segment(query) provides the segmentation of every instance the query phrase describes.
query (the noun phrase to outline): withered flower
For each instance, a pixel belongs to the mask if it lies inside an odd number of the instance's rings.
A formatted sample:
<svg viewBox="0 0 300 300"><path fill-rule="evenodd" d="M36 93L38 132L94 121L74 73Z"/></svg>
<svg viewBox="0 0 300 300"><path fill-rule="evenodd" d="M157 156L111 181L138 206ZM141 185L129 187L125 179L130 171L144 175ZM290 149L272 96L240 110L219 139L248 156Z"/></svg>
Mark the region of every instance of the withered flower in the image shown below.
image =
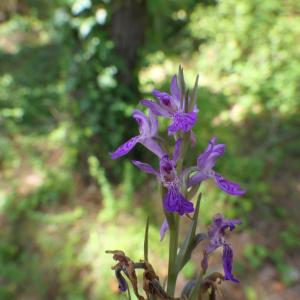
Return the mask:
<svg viewBox="0 0 300 300"><path fill-rule="evenodd" d="M110 250L105 252L108 253L113 254L113 259L119 262L114 266L112 266L112 269L116 271L115 272L119 285L119 291L124 292L129 288L125 279L122 275L121 272L123 272L131 282L134 292L136 296L139 300L145 300L145 298L141 295L140 295L138 291L137 278L135 271L135 267L134 263L130 258L126 256L124 252L120 250Z"/></svg>
<svg viewBox="0 0 300 300"><path fill-rule="evenodd" d="M164 290L160 284L159 279L159 278L156 274L151 264L143 261L145 270L143 276L143 288L147 296L147 300L151 298L151 296L155 296L159 298L160 299L171 299Z"/></svg>

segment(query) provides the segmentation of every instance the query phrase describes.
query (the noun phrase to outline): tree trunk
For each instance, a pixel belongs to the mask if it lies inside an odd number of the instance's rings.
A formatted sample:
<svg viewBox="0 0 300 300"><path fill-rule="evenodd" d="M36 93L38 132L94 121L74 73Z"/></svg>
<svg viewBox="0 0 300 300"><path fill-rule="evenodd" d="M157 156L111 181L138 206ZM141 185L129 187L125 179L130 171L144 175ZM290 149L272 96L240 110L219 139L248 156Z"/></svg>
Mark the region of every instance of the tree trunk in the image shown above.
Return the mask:
<svg viewBox="0 0 300 300"><path fill-rule="evenodd" d="M138 51L139 47L143 44L145 35L147 16L147 11L146 0L121 0L119 1L114 1L112 9L112 18L110 31L111 35L111 38L115 44L116 50L119 56L124 60L125 68L120 71L119 78L124 83L136 89L132 75L137 65Z"/></svg>

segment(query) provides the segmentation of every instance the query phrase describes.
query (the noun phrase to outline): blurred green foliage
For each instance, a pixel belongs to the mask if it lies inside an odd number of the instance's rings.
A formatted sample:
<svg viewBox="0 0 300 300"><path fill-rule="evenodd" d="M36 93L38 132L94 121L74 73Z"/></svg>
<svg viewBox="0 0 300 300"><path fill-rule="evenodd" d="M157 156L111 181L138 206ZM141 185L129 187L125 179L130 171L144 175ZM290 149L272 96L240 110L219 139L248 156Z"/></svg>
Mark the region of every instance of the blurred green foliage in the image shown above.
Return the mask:
<svg viewBox="0 0 300 300"><path fill-rule="evenodd" d="M297 278L296 267L290 261L299 248L298 187L297 176L300 166L299 114L300 110L300 13L299 1L263 0L220 1L206 0L143 1L75 0L35 0L17 1L9 0L0 4L0 223L0 299L118 299L115 280L111 271L112 259L103 252L107 249L124 249L137 260L142 257L143 249L142 245L146 216L151 216L150 239L150 258L165 276L165 245L158 241L158 228L162 218L156 183L140 173L125 159L110 161L108 153L129 137L137 133L137 127L130 117L132 108L137 106L141 94L147 97L154 87L168 90L168 81L181 63L185 68L187 80L191 83L196 73L200 73L199 106L199 124L195 130L197 143L186 160L194 164L196 155L204 148L213 134L228 146L226 156L218 161L216 168L226 178L238 181L249 191L243 199L230 197L216 189L212 181L203 184L202 221L207 225L215 213L221 211L229 217L240 217L244 224L243 232L249 236L239 265L241 279L249 271L259 270L268 262L274 266L285 285L293 284ZM155 163L153 157L139 146L130 156ZM260 297L247 283L245 290L246 298L253 299ZM187 278L194 276L195 267L191 264L184 269L183 275ZM125 30L118 29L121 23Z"/></svg>

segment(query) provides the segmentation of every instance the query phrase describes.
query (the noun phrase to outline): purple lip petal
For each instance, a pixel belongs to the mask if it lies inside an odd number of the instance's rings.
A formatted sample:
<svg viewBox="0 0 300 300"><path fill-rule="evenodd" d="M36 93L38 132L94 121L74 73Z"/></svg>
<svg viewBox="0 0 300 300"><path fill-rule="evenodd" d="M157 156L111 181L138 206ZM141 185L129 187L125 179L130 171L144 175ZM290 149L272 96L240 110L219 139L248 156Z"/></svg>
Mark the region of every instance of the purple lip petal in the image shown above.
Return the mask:
<svg viewBox="0 0 300 300"><path fill-rule="evenodd" d="M140 136L136 136L130 139L126 142L120 146L112 153L110 153L112 159L116 159L120 157L125 155L133 149L136 144L140 141L141 137Z"/></svg>
<svg viewBox="0 0 300 300"><path fill-rule="evenodd" d="M183 195L180 193L176 187L169 187L164 199L164 207L166 211L171 212L176 212L181 216L187 213L191 213L195 210L194 209L193 203L185 199Z"/></svg>
<svg viewBox="0 0 300 300"><path fill-rule="evenodd" d="M225 280L229 280L236 283L240 283L239 282L234 276L232 273L233 255L233 251L228 244L225 244L223 247L223 254L222 258L223 262L223 266L225 275Z"/></svg>
<svg viewBox="0 0 300 300"><path fill-rule="evenodd" d="M173 122L168 128L169 135L173 134L181 130L184 132L187 132L191 130L196 122L197 118L197 114L193 112L187 113L183 113L179 112L175 114L173 118Z"/></svg>
<svg viewBox="0 0 300 300"><path fill-rule="evenodd" d="M215 172L213 176L218 187L227 193L231 195L235 195L237 196L242 195L246 193L246 191L242 189L240 185L231 181L227 180L219 174Z"/></svg>
<svg viewBox="0 0 300 300"><path fill-rule="evenodd" d="M224 154L226 148L224 144L216 144L218 138L213 137L210 141L207 147L204 152L199 155L197 159L197 165L198 171L191 176L188 182L188 186L190 186L198 184L202 181L209 178L213 178L217 186L222 190L231 195L239 196L245 194L246 190L242 189L240 185L234 182L227 180L213 170L215 164L218 157Z"/></svg>

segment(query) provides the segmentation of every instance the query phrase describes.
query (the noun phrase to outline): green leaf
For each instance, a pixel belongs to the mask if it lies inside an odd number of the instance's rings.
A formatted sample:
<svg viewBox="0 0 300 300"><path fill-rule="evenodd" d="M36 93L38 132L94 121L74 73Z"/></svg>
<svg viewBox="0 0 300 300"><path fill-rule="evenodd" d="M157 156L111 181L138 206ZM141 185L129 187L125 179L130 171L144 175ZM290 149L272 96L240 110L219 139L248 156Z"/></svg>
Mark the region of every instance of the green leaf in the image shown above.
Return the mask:
<svg viewBox="0 0 300 300"><path fill-rule="evenodd" d="M131 296L130 289L129 286L127 290L128 292L128 300L131 300Z"/></svg>
<svg viewBox="0 0 300 300"><path fill-rule="evenodd" d="M186 114L189 110L189 90L188 88L185 94L184 101L184 110Z"/></svg>
<svg viewBox="0 0 300 300"><path fill-rule="evenodd" d="M144 244L144 260L148 262L148 241L149 225L149 216L147 219L145 231Z"/></svg>
<svg viewBox="0 0 300 300"><path fill-rule="evenodd" d="M195 210L190 227L189 232L188 232L184 241L179 251L177 261L177 272L179 272L184 266L191 256L192 251L195 247L195 241L196 236L195 234L198 221L199 212L201 197L201 192L198 197Z"/></svg>
<svg viewBox="0 0 300 300"><path fill-rule="evenodd" d="M183 69L180 64L178 72L178 84L181 92L180 101L180 106L183 107L183 104L185 92L185 82L184 78Z"/></svg>

